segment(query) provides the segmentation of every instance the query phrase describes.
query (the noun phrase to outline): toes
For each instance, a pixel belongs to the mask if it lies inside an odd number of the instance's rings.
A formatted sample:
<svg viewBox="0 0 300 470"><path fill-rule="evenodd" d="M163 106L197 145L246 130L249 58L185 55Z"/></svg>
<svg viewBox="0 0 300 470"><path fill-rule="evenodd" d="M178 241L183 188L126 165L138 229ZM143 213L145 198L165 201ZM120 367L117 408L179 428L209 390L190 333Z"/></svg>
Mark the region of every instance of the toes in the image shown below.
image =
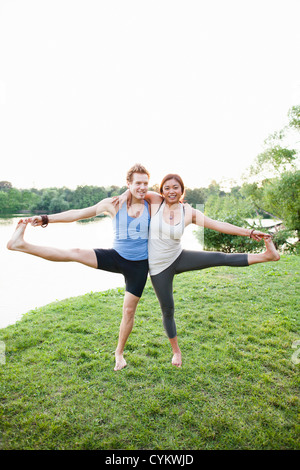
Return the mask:
<svg viewBox="0 0 300 470"><path fill-rule="evenodd" d="M181 367L182 365L181 355L179 358L178 355L174 355L172 359L172 365L173 365L177 367Z"/></svg>
<svg viewBox="0 0 300 470"><path fill-rule="evenodd" d="M124 358L123 357L121 358L116 360L115 367L114 366L114 371L116 371L121 370L127 366L127 364Z"/></svg>

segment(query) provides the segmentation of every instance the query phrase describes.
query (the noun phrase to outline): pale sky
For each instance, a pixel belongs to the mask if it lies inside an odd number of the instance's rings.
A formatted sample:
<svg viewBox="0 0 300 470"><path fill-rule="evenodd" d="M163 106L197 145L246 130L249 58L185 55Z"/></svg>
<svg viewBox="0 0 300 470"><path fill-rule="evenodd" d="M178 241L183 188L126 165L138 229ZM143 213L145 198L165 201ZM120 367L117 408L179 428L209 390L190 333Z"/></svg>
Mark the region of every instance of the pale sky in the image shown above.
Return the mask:
<svg viewBox="0 0 300 470"><path fill-rule="evenodd" d="M123 186L127 169L137 162L144 164L151 173L150 184L158 183L166 173L175 172L182 176L187 187L207 186L212 180L237 180L263 149L263 143L270 133L280 129L287 123L287 113L290 107L300 103L300 0L146 0L0 0L0 180L8 180L17 188L58 186L74 188L78 185Z"/></svg>

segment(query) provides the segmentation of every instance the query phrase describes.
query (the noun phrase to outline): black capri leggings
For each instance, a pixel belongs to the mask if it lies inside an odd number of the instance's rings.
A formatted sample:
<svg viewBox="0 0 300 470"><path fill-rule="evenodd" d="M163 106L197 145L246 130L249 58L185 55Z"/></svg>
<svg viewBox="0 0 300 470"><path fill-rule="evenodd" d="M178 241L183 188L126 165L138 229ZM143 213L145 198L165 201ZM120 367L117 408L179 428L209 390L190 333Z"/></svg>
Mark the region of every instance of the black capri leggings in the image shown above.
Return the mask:
<svg viewBox="0 0 300 470"><path fill-rule="evenodd" d="M198 270L218 266L230 266L239 267L248 266L248 254L227 254L220 252L192 251L183 250L177 259L166 269L160 273L151 277L152 284L155 291L161 307L163 318L163 324L166 332L169 338L174 338L176 335L176 326L174 318L173 280L174 275L187 271Z"/></svg>

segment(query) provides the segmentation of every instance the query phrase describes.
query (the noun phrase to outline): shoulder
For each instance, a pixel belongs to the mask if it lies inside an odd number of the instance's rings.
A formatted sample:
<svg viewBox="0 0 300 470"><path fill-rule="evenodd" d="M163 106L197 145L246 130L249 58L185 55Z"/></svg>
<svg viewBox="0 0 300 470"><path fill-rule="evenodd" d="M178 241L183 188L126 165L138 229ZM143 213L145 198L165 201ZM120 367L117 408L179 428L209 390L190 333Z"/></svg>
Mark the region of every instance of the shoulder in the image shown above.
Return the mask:
<svg viewBox="0 0 300 470"><path fill-rule="evenodd" d="M154 217L156 215L163 209L164 205L164 199L162 198L156 201L158 202L155 203L151 203L150 207L150 211L151 217Z"/></svg>
<svg viewBox="0 0 300 470"><path fill-rule="evenodd" d="M111 216L114 217L118 211L119 209L118 205L114 204L114 199L112 198L106 198L102 200L96 205L97 207L97 215L101 214L102 213L107 213Z"/></svg>
<svg viewBox="0 0 300 470"><path fill-rule="evenodd" d="M150 204L160 204L163 199L161 195L153 191L148 191L146 195L145 200Z"/></svg>
<svg viewBox="0 0 300 470"><path fill-rule="evenodd" d="M191 205L187 203L184 203L182 204L184 213L185 220L185 224L186 226L192 223L193 221L193 209Z"/></svg>

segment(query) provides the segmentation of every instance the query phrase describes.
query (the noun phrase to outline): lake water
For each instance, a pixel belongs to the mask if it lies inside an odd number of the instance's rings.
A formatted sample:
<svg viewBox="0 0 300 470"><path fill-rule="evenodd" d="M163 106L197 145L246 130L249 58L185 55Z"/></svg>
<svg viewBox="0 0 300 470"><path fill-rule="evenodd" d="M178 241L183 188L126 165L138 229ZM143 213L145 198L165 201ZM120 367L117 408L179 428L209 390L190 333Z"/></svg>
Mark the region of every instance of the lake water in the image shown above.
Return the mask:
<svg viewBox="0 0 300 470"><path fill-rule="evenodd" d="M16 227L19 217L11 218L0 218L0 329L13 324L21 318L24 313L52 302L93 292L103 291L109 289L124 286L123 275L93 269L77 263L54 263L26 254L7 250L6 245ZM112 223L110 217L102 217L90 222L78 222L67 224L49 224L47 229L27 227L25 237L28 242L35 244L69 248L77 247L82 248L111 248L113 237ZM197 228L191 224L185 231L182 241L183 248L200 250L201 246L192 232Z"/></svg>

